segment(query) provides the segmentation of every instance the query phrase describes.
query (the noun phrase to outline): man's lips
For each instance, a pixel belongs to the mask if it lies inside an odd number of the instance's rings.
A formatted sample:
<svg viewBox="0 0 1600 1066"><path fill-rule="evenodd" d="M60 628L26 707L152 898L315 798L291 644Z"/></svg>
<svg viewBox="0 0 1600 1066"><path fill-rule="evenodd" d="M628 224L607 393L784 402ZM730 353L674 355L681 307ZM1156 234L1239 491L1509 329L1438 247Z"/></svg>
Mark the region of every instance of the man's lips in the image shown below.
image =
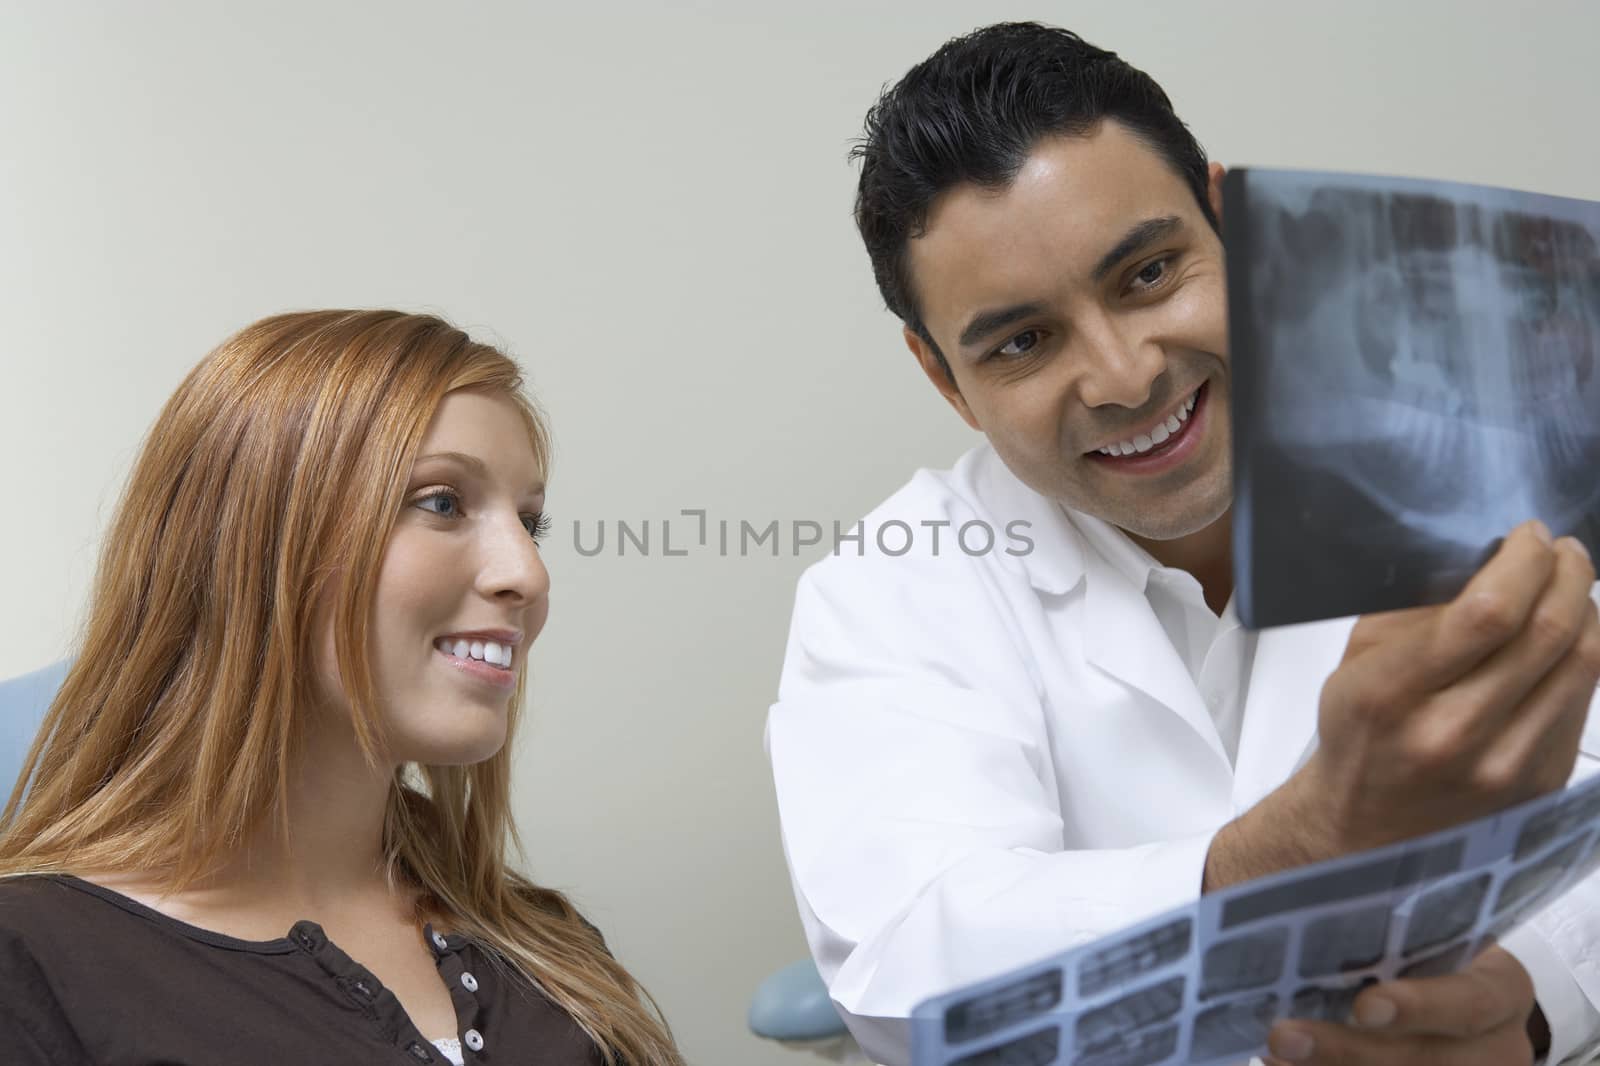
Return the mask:
<svg viewBox="0 0 1600 1066"><path fill-rule="evenodd" d="M1126 432L1115 439L1106 441L1086 452L1086 456L1103 459L1134 458L1163 450L1187 434L1194 410L1204 387L1203 383L1175 403L1171 408L1152 419L1142 427L1131 432Z"/></svg>

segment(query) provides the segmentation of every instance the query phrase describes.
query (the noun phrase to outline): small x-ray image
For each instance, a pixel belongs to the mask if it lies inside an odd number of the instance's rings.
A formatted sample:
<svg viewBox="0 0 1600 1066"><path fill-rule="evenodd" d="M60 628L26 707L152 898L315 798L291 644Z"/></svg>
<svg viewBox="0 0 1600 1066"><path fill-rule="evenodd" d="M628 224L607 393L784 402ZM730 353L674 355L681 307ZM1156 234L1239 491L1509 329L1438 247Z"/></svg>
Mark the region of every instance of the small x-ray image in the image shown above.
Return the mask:
<svg viewBox="0 0 1600 1066"><path fill-rule="evenodd" d="M1282 974L1287 953L1289 931L1287 926L1279 926L1221 941L1211 946L1204 954L1202 968L1201 1000L1206 1000L1239 991L1262 987L1275 983Z"/></svg>
<svg viewBox="0 0 1600 1066"><path fill-rule="evenodd" d="M1551 889L1574 867L1589 842L1588 838L1580 837L1569 842L1546 857L1519 869L1510 874L1503 883L1493 908L1493 913L1497 916L1511 909L1522 911L1543 900Z"/></svg>
<svg viewBox="0 0 1600 1066"><path fill-rule="evenodd" d="M1099 1044L1080 1048L1074 1060L1074 1066L1150 1066L1168 1061L1176 1050L1180 1034L1178 1025L1169 1025L1160 1029L1135 1033L1111 1039Z"/></svg>
<svg viewBox="0 0 1600 1066"><path fill-rule="evenodd" d="M1236 506L1233 525L1240 619L1261 627L1443 602L1458 593L1511 528L1540 518L1558 535L1573 534L1600 555L1600 204L1461 184L1304 172L1239 170L1225 179L1223 223L1228 262Z"/></svg>
<svg viewBox="0 0 1600 1066"><path fill-rule="evenodd" d="M1298 970L1300 977L1319 977L1368 967L1379 961L1384 953L1389 928L1390 912L1387 902L1323 916L1308 922L1303 931Z"/></svg>
<svg viewBox="0 0 1600 1066"><path fill-rule="evenodd" d="M1481 875L1469 880L1444 886L1421 896L1413 905L1402 948L1403 954L1408 957L1461 935L1471 928L1479 916L1482 903L1491 882L1489 875Z"/></svg>
<svg viewBox="0 0 1600 1066"><path fill-rule="evenodd" d="M995 1048L989 1049L952 1062L950 1066L1048 1066L1056 1062L1059 1053L1060 1031L1054 1026L1024 1036Z"/></svg>
<svg viewBox="0 0 1600 1066"><path fill-rule="evenodd" d="M1206 1009L1195 1020L1189 1057L1196 1061L1206 1061L1226 1055L1248 1053L1264 1044L1276 1016L1277 996L1269 994Z"/></svg>
<svg viewBox="0 0 1600 1066"><path fill-rule="evenodd" d="M1061 969L1054 967L951 1007L945 1017L945 1039L952 1044L970 1041L1049 1011L1061 1002L1063 983Z"/></svg>
<svg viewBox="0 0 1600 1066"><path fill-rule="evenodd" d="M1105 1006L1086 1011L1077 1020L1076 1039L1079 1047L1090 1047L1121 1039L1129 1034L1175 1016L1183 1005L1185 980L1179 977L1142 989Z"/></svg>
<svg viewBox="0 0 1600 1066"><path fill-rule="evenodd" d="M1185 917L1089 953L1080 965L1078 992L1080 996L1090 997L1184 958L1189 951L1193 924L1192 919Z"/></svg>
<svg viewBox="0 0 1600 1066"><path fill-rule="evenodd" d="M1519 861L1540 850L1551 841L1600 817L1600 793L1585 793L1563 802L1547 811L1528 820L1519 836L1513 858Z"/></svg>
<svg viewBox="0 0 1600 1066"><path fill-rule="evenodd" d="M1377 978L1370 976L1355 984L1333 985L1312 985L1303 987L1294 992L1289 1013L1289 1017L1343 1023L1349 1019L1354 1001L1361 991L1370 985L1377 983Z"/></svg>
<svg viewBox="0 0 1600 1066"><path fill-rule="evenodd" d="M1402 968L1397 976L1402 979L1442 976L1457 972L1467 961L1468 942L1464 941L1433 955L1425 957Z"/></svg>

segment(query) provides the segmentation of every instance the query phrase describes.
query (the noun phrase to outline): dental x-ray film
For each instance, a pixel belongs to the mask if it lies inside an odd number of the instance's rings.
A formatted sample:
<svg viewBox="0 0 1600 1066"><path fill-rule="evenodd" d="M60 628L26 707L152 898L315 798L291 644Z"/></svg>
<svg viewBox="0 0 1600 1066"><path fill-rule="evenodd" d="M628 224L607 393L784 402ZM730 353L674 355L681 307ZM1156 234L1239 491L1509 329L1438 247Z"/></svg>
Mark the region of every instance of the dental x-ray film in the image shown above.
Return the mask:
<svg viewBox="0 0 1600 1066"><path fill-rule="evenodd" d="M914 1066L1233 1066L1264 1052L1268 1030L1281 1018L1346 1022L1360 990L1380 980L1453 974L1600 865L1600 776L1590 776L1568 789L1440 833L1236 884L1119 931L918 1004L910 1020Z"/></svg>
<svg viewBox="0 0 1600 1066"><path fill-rule="evenodd" d="M1461 184L1326 173L1240 169L1225 178L1223 226L1228 262L1235 495L1233 534L1239 617L1254 628L1445 602L1459 592L1507 533L1527 519L1541 518L1557 536L1574 534L1600 559L1600 203Z"/></svg>

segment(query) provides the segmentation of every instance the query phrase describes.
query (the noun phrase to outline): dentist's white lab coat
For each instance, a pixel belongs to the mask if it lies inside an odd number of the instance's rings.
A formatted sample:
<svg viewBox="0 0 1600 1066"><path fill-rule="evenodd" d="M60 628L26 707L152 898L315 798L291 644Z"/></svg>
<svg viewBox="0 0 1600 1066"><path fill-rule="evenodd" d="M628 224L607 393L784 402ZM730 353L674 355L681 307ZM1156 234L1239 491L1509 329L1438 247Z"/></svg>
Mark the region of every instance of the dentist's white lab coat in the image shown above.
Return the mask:
<svg viewBox="0 0 1600 1066"><path fill-rule="evenodd" d="M1140 588L1088 545L1079 527L1094 520L1065 510L1022 485L985 444L947 471L923 471L865 520L863 556L850 541L807 572L799 585L783 676L766 728L785 847L807 939L830 993L867 1053L882 1064L909 1061L907 1015L920 1000L1081 943L1197 897L1213 833L1290 777L1314 747L1320 688L1343 654L1353 619L1266 630L1258 635L1233 765L1201 694ZM1600 879L1597 874L1505 943L1531 972L1555 1036L1552 1062L1600 1034ZM998 533L994 552L970 557L952 543L952 531L977 519ZM874 530L894 519L920 534L908 553L892 558L876 549ZM1600 716L1592 713L1578 774L1593 771L1600 751ZM1003 531L1022 520L1034 549L1023 556ZM937 556L921 522L948 520ZM885 540L893 551L906 539L897 528Z"/></svg>

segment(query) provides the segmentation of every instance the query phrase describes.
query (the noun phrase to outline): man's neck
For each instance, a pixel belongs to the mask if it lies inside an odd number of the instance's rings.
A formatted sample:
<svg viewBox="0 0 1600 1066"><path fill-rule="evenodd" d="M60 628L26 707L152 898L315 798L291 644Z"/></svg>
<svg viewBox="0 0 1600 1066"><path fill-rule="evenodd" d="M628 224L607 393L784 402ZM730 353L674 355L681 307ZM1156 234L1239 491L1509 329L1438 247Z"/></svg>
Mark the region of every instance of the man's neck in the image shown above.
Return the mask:
<svg viewBox="0 0 1600 1066"><path fill-rule="evenodd" d="M1164 566L1180 569L1192 574L1201 585L1207 605L1216 615L1222 613L1233 593L1234 579L1231 546L1231 509L1209 526L1186 536L1170 540L1152 540L1128 533L1130 538Z"/></svg>

